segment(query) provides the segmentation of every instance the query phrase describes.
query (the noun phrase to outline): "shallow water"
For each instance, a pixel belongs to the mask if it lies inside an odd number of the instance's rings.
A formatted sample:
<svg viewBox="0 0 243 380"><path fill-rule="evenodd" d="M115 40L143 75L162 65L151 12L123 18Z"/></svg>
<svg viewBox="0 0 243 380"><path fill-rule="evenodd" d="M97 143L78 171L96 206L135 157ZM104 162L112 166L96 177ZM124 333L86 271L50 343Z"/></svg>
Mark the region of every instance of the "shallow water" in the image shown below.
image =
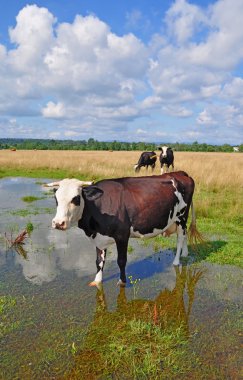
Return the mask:
<svg viewBox="0 0 243 380"><path fill-rule="evenodd" d="M154 252L152 246L145 247L137 240L130 240L131 252L128 256L127 273L129 282L125 290L116 287L119 272L116 262L116 252L114 248L109 250L105 266L103 291L88 287L88 283L93 280L95 273L95 249L80 229L74 228L66 232L51 229L51 221L55 213L55 203L51 191L47 191L37 180L21 178L0 179L0 296L12 297L15 301L14 305L6 307L0 315L0 379L63 379L78 378L103 379L120 378L133 379L135 375L116 375L120 372L109 373L95 368L96 355L93 357L96 347L92 349L87 361L86 345L88 341L90 346L90 336L97 336L97 343L93 337L92 344L99 346L113 333L110 329L113 323L122 324L124 319L130 322L134 320L149 321L166 329L179 327L183 324L187 334L188 347L187 356L193 355L197 358L194 365L174 378L228 379L240 379L240 343L242 328L240 317L242 312L242 270L236 267L214 265L206 263L188 264L176 268L172 265L174 254L171 250ZM5 239L13 240L25 227L30 221L35 228L20 250L10 248ZM28 195L45 198L28 204L20 198ZM156 378L166 379L166 374L162 371ZM86 360L90 368L82 368L81 363ZM103 331L102 339L97 333L96 328Z"/></svg>

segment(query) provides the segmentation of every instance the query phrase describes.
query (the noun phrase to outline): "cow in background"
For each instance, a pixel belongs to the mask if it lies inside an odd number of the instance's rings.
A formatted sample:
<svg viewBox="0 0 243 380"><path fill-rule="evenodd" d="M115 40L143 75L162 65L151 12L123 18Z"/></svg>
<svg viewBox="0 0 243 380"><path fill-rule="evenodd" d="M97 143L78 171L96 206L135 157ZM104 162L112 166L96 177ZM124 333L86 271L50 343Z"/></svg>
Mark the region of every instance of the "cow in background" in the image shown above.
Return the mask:
<svg viewBox="0 0 243 380"><path fill-rule="evenodd" d="M161 151L159 159L160 159L161 169L161 174L163 174L165 172L169 172L169 168L171 165L174 171L174 156L173 152L171 148L166 146L162 146L164 147L158 147L158 151L159 149Z"/></svg>
<svg viewBox="0 0 243 380"><path fill-rule="evenodd" d="M135 172L138 173L143 166L146 167L147 170L149 165L150 167L151 165L152 171L154 170L157 158L157 156L155 152L153 151L149 151L151 152L143 152L140 157L138 163L135 165L134 166Z"/></svg>

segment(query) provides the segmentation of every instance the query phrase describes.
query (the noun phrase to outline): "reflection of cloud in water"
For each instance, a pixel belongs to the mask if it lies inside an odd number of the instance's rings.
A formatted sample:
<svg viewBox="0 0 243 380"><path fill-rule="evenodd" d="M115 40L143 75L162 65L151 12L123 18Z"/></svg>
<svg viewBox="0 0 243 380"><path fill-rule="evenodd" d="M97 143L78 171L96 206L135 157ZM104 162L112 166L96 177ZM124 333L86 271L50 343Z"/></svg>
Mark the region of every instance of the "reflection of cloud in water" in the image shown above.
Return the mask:
<svg viewBox="0 0 243 380"><path fill-rule="evenodd" d="M95 249L93 245L85 235L83 231L77 228L74 228L65 232L56 230L49 230L49 234L48 238L49 242L54 243L55 251L58 255L58 262L61 268L65 270L75 270L76 274L80 277L91 274L94 274L96 270L95 261L96 258L95 253Z"/></svg>
<svg viewBox="0 0 243 380"><path fill-rule="evenodd" d="M74 228L65 232L41 227L34 230L31 236L31 241L27 242L25 246L27 253L27 261L22 256L16 255L16 262L22 266L23 270L23 274L27 280L35 284L41 285L44 282L50 282L63 270L74 270L78 277L83 277L91 274L95 274L96 269L95 260L95 251L94 247L82 231Z"/></svg>
<svg viewBox="0 0 243 380"><path fill-rule="evenodd" d="M49 282L53 280L57 276L59 271L58 271L55 258L52 254L48 254L43 252L30 252L26 255L28 256L27 260L22 257L23 256L16 255L16 262L22 266L23 270L23 274L26 279L34 284L40 285L44 282Z"/></svg>
<svg viewBox="0 0 243 380"><path fill-rule="evenodd" d="M0 248L0 267L5 265L6 261L6 255L4 251Z"/></svg>

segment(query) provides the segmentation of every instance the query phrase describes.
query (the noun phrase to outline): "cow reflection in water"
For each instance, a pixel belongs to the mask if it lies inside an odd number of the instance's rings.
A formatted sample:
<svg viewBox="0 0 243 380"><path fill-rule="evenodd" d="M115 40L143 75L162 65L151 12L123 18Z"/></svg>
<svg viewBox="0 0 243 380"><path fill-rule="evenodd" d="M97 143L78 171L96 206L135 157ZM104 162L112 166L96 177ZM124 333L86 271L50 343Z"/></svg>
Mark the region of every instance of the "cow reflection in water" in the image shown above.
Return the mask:
<svg viewBox="0 0 243 380"><path fill-rule="evenodd" d="M173 333L177 328L181 329L183 336L188 337L189 333L189 318L194 298L195 288L198 281L202 275L202 271L184 266L181 268L175 266L176 278L175 286L173 290L163 289L154 300L136 299L132 300L128 300L126 296L127 289L121 287L118 295L116 309L115 311L108 311L104 291L99 289L97 292L97 304L94 319L87 332L82 349L77 355L73 371L77 374L77 371L87 372L94 371L93 376L89 377L95 379L97 374L102 375L103 365L106 359L102 358L103 353L107 353L111 345L119 347L129 348L130 343L134 342L134 335L132 335L131 325L135 322L139 325L139 323L149 326L156 326L157 331ZM146 328L137 335L137 346L139 347L141 341L150 341L149 331ZM131 332L131 337L128 333Z"/></svg>
<svg viewBox="0 0 243 380"><path fill-rule="evenodd" d="M193 302L195 287L203 272L197 269L187 268L187 266L180 267L175 267L176 277L175 286L173 290L163 289L154 300L135 299L128 301L126 295L126 288L120 289L117 299L117 308L115 312L108 312L104 291L103 290L97 291L97 306L95 316L95 329L99 323L104 326L105 321L109 324L114 314L118 314L122 318L127 318L127 321L134 319L138 319L144 322L150 322L165 327L168 325L179 326L183 325L188 328L188 320ZM186 294L188 298L188 302L186 302L185 298Z"/></svg>

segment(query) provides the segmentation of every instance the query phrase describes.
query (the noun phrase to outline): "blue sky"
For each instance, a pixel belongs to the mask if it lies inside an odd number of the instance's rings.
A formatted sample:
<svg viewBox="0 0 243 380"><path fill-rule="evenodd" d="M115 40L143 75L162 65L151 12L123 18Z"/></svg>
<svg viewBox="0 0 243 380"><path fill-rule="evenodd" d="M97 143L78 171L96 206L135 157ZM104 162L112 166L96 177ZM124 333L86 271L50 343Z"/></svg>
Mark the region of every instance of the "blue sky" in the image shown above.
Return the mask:
<svg viewBox="0 0 243 380"><path fill-rule="evenodd" d="M0 137L68 139L81 140L91 138L101 140L172 142L191 142L195 141L218 144L228 143L234 145L242 144L243 116L243 26L243 0L193 0L189 1L183 0L126 0L121 2L93 0L62 0L38 1L8 0L0 14Z"/></svg>

